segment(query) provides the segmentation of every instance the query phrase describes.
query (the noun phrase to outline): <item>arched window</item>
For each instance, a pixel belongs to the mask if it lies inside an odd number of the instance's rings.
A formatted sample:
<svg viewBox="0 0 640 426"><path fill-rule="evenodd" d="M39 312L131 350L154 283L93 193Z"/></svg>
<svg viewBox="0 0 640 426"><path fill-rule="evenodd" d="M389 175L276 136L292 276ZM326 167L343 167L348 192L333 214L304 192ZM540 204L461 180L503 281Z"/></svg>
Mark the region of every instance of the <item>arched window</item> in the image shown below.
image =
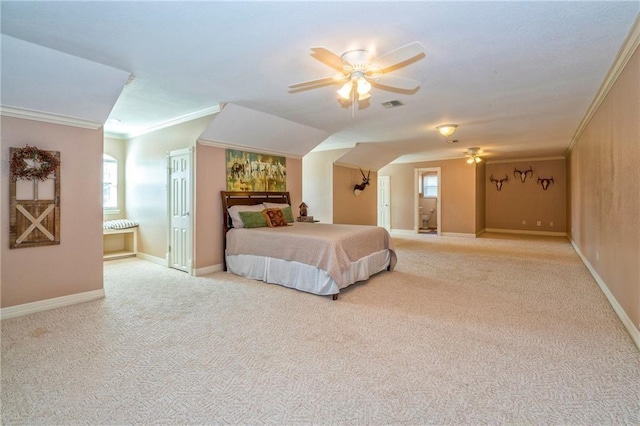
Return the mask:
<svg viewBox="0 0 640 426"><path fill-rule="evenodd" d="M117 160L107 154L103 154L103 209L118 209L118 179Z"/></svg>

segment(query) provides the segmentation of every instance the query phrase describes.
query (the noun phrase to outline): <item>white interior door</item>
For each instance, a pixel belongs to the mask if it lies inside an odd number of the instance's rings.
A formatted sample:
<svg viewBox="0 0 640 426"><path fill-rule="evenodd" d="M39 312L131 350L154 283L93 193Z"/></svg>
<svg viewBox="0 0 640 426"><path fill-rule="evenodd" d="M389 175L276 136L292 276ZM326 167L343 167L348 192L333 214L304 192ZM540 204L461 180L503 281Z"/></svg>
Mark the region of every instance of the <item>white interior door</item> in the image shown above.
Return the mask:
<svg viewBox="0 0 640 426"><path fill-rule="evenodd" d="M169 155L169 178L170 182L169 189L170 234L169 239L169 266L176 269L191 273L192 261L192 222L191 218L192 204L192 180L191 176L192 154L190 149L171 151Z"/></svg>
<svg viewBox="0 0 640 426"><path fill-rule="evenodd" d="M385 228L390 232L390 176L379 176L378 179L378 225Z"/></svg>

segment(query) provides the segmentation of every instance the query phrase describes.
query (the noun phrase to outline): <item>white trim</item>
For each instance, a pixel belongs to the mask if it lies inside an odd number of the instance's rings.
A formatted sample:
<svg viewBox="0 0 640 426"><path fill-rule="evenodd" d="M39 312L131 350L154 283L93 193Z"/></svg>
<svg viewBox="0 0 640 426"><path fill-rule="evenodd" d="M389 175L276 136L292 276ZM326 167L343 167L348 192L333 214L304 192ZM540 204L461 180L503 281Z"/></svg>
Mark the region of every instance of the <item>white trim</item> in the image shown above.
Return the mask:
<svg viewBox="0 0 640 426"><path fill-rule="evenodd" d="M222 108L221 108L220 104L207 108L183 115L149 127L142 130L131 132L121 136L127 139L131 139L140 136L160 130L166 128L178 125L190 121L209 115L215 114L220 112Z"/></svg>
<svg viewBox="0 0 640 426"><path fill-rule="evenodd" d="M640 44L640 15L638 15L627 37L623 43L612 65L586 113L575 132L567 149L567 155L571 152L580 137L601 104L604 100Z"/></svg>
<svg viewBox="0 0 640 426"><path fill-rule="evenodd" d="M582 253L575 242L570 238L571 244L578 255L593 277L603 293L604 293L615 312L625 327L631 338L640 350L640 331L634 324L622 307L611 292L606 284L601 278L584 255Z"/></svg>
<svg viewBox="0 0 640 426"><path fill-rule="evenodd" d="M34 302L8 307L0 309L0 319L7 319L57 308L100 299L105 297L104 289L90 291Z"/></svg>
<svg viewBox="0 0 640 426"><path fill-rule="evenodd" d="M50 113L2 105L0 108L0 115L16 118L63 125L88 129L95 130L100 129L103 125L102 123L98 122L71 117Z"/></svg>
<svg viewBox="0 0 640 426"><path fill-rule="evenodd" d="M168 267L168 260L157 257L147 254L138 252L135 256L143 260L147 261L166 267Z"/></svg>
<svg viewBox="0 0 640 426"><path fill-rule="evenodd" d="M476 234L474 233L461 233L447 232L443 232L442 231L441 236L458 237L473 238L477 238Z"/></svg>
<svg viewBox="0 0 640 426"><path fill-rule="evenodd" d="M212 265L200 268L198 268L194 269L194 275L198 277L207 275L218 272L222 272L224 269L222 264L215 264L217 265Z"/></svg>
<svg viewBox="0 0 640 426"><path fill-rule="evenodd" d="M553 156L551 157L544 157L524 158L510 159L502 160L486 161L485 165L486 164L497 164L504 163L527 162L545 161L558 160L566 160L566 156Z"/></svg>
<svg viewBox="0 0 640 426"><path fill-rule="evenodd" d="M497 233L520 234L529 235L552 236L565 237L567 236L566 232L539 231L521 230L508 229L486 228L485 232Z"/></svg>
<svg viewBox="0 0 640 426"><path fill-rule="evenodd" d="M393 227L390 231L391 236L396 235L417 235L416 231L411 229L393 229Z"/></svg>
<svg viewBox="0 0 640 426"><path fill-rule="evenodd" d="M214 147L227 149L227 148L231 149L242 150L251 152L256 153L274 155L279 156L283 156L287 158L298 159L302 159L303 156L295 155L288 153L270 150L254 146L250 146L230 144L221 142L211 141L202 139L198 139L197 144Z"/></svg>

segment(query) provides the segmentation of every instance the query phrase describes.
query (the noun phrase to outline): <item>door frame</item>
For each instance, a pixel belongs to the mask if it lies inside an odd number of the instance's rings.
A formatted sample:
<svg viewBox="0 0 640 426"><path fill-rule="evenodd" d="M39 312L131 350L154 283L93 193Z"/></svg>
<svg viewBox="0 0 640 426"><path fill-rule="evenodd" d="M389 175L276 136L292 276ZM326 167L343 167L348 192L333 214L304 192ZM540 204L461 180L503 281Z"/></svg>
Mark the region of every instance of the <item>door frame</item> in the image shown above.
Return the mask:
<svg viewBox="0 0 640 426"><path fill-rule="evenodd" d="M377 225L385 227L389 231L391 231L391 219L390 215L391 209L391 205L390 182L390 176L378 176L378 183L377 206ZM380 208L380 193L379 191L380 185L379 183L381 179L386 181L388 183L386 186L388 201L387 212L388 228L384 226L384 224L381 225L379 222L381 206Z"/></svg>
<svg viewBox="0 0 640 426"><path fill-rule="evenodd" d="M417 235L419 233L420 223L421 219L418 212L419 202L420 180L420 172L437 172L438 182L438 191L436 204L437 220L437 235L440 236L441 234L442 217L441 213L442 209L442 178L441 167L427 167L423 168L414 168L414 203L413 207L414 225L414 231Z"/></svg>
<svg viewBox="0 0 640 426"><path fill-rule="evenodd" d="M189 156L189 219L189 247L191 259L187 272L190 275L195 275L195 255L194 226L195 220L194 201L195 187L194 180L195 172L194 167L195 163L194 158L194 147L185 148L168 151L166 155L167 167L167 239L166 254L167 266L171 269L171 253L170 249L171 239L171 204L172 200L171 193L171 157L188 154Z"/></svg>

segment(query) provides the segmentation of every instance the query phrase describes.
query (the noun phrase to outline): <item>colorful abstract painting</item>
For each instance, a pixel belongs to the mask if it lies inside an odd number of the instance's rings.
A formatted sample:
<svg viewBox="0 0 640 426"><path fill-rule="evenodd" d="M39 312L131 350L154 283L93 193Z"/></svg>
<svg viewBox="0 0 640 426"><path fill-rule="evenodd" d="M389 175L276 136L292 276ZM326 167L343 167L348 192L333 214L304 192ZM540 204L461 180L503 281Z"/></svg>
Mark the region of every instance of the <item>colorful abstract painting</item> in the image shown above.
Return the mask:
<svg viewBox="0 0 640 426"><path fill-rule="evenodd" d="M286 158L278 156L227 149L226 156L227 191L266 191L273 192L286 191Z"/></svg>

